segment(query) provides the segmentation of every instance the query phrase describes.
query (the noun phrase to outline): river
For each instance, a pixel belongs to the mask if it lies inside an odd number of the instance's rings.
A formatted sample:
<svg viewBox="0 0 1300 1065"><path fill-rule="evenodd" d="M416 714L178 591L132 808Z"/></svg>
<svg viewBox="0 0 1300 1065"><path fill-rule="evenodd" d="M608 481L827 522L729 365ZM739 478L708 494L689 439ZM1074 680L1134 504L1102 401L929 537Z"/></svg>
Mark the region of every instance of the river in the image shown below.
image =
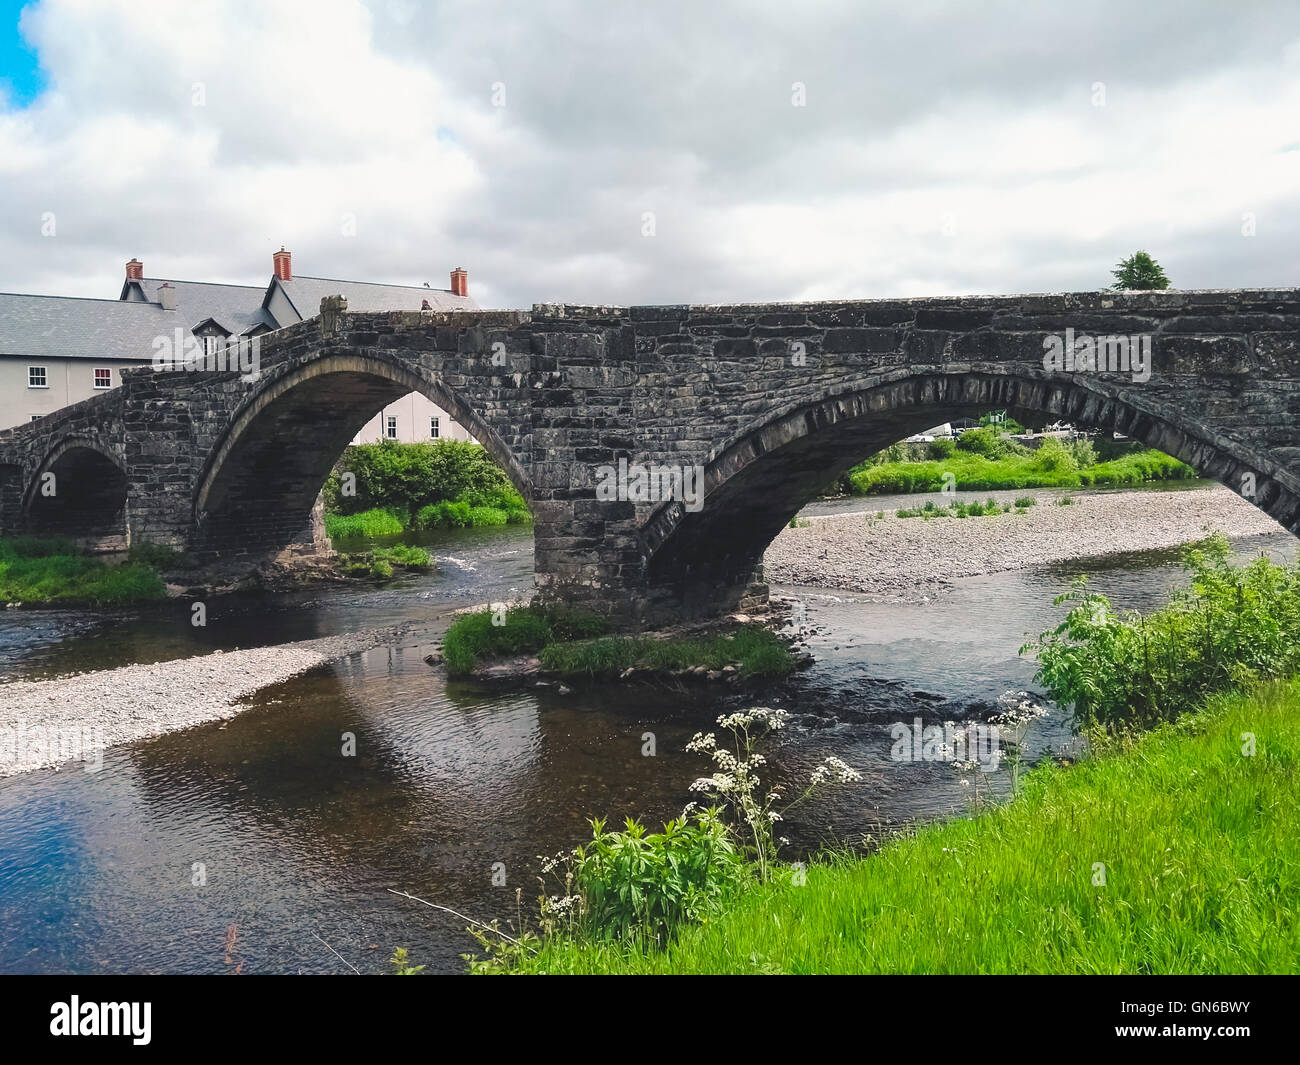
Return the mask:
<svg viewBox="0 0 1300 1065"><path fill-rule="evenodd" d="M393 947L403 946L432 972L457 972L474 945L461 920L391 894L393 887L481 919L513 917L517 887L534 910L539 859L588 835L586 817L638 815L656 825L691 799L686 785L707 768L681 747L725 708L762 702L790 710L793 724L772 752L772 775L792 788L823 755L836 754L865 775L862 783L806 805L783 826L793 860L826 841L852 841L904 823L960 813L976 792L950 764L892 762L890 725L979 715L1007 689L1032 688L1033 662L1016 654L1021 643L1062 616L1050 600L1079 572L1122 607L1157 606L1182 576L1173 552L1096 559L962 580L930 602L905 604L810 589L774 588L807 604L815 666L748 699L699 688L599 687L501 692L448 681L424 662L454 611L531 588L531 531L512 527L446 534L433 543L438 570L375 588L350 585L211 603L207 628L194 629L181 605L106 612L8 611L0 614L0 669L6 679L42 677L411 622L400 647L376 649L258 693L249 710L232 720L111 749L97 774L75 766L0 779L0 972L384 972ZM1025 738L1028 757L1077 744L1060 712L1053 712ZM1294 560L1297 540L1282 534L1243 541L1241 551ZM977 780L980 798L1008 794L1006 766ZM356 757L339 754L347 732L356 736ZM657 753L642 755L650 732Z"/></svg>

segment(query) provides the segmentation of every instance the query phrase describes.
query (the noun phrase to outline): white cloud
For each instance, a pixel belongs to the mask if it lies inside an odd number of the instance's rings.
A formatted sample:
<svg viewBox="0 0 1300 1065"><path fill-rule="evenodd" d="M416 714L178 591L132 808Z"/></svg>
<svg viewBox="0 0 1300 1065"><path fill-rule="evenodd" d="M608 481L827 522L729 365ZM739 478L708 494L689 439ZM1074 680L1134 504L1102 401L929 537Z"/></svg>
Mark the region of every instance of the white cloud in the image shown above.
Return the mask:
<svg viewBox="0 0 1300 1065"><path fill-rule="evenodd" d="M285 243L299 273L445 285L450 266L467 266L473 294L486 305L523 306L546 299L629 303L849 297L1101 287L1118 257L1145 246L1181 287L1294 283L1300 99L1300 13L1285 4L1199 10L1176 4L1010 5L788 5L561 3L541 9L499 3L201 2L166 9L110 0L39 0L22 21L50 76L49 90L25 110L0 111L0 168L6 223L0 238L0 289L115 296L124 260L138 254L151 274L259 282L268 275L270 252ZM791 81L808 84L808 107L790 106ZM1258 215L1259 237L1240 236L1242 212ZM656 237L641 237L641 214L656 212ZM53 211L59 235L40 236L42 214ZM1106 107L1092 106L1093 82L1106 83ZM506 85L506 107L492 106L495 82Z"/></svg>

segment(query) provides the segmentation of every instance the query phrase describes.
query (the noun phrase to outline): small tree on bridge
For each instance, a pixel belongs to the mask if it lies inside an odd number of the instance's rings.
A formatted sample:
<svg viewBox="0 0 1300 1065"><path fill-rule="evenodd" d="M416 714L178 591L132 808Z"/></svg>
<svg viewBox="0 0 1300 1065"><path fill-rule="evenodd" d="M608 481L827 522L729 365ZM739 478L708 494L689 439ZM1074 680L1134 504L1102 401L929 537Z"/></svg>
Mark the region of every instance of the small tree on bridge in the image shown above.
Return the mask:
<svg viewBox="0 0 1300 1065"><path fill-rule="evenodd" d="M1165 290L1171 283L1160 266L1147 252L1139 250L1127 258L1120 261L1112 272L1117 282L1110 287L1116 290Z"/></svg>

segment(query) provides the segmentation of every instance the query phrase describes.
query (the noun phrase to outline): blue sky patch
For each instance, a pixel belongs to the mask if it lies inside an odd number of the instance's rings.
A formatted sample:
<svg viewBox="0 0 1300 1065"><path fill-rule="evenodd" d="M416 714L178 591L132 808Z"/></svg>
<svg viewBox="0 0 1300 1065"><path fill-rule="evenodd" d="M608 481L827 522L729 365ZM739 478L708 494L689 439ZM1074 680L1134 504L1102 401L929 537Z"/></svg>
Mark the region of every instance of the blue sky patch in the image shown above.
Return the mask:
<svg viewBox="0 0 1300 1065"><path fill-rule="evenodd" d="M19 30L19 18L24 7L34 6L29 0L25 3L20 0L0 0L0 88L13 105L26 106L39 96L46 86L46 79L34 50L22 36Z"/></svg>

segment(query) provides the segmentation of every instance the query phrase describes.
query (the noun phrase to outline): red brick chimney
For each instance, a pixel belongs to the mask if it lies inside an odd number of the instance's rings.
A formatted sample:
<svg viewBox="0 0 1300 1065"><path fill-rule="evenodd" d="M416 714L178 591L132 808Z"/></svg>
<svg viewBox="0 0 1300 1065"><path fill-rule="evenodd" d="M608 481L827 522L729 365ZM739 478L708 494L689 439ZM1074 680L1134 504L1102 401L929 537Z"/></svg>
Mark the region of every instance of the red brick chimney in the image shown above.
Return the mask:
<svg viewBox="0 0 1300 1065"><path fill-rule="evenodd" d="M451 271L450 277L452 294L461 297L467 297L467 273L464 269L457 267Z"/></svg>
<svg viewBox="0 0 1300 1065"><path fill-rule="evenodd" d="M125 268L127 280L143 280L143 262L133 258L127 262Z"/></svg>
<svg viewBox="0 0 1300 1065"><path fill-rule="evenodd" d="M292 280L291 261L291 253L285 250L283 246L278 252L273 253L273 271L276 278L282 281Z"/></svg>

